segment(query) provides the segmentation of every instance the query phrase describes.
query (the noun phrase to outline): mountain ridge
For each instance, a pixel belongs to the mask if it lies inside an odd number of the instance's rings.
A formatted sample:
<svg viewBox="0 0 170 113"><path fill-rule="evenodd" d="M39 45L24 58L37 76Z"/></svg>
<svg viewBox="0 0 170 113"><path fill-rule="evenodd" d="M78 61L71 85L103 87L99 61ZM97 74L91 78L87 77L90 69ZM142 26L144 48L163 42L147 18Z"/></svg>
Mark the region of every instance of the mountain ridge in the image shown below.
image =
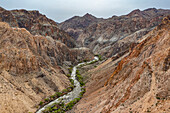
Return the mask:
<svg viewBox="0 0 170 113"><path fill-rule="evenodd" d="M136 43L135 39L139 40L142 36L146 34L159 24L163 18L164 17L170 14L170 10L158 9L152 8L150 8L142 11L138 10L135 10L126 15L118 16L113 16L112 18L104 19L98 19L98 18L92 21L92 20L89 21L88 20L84 18L85 21L82 21L83 16L80 20L77 17L75 20L68 22L59 24L59 27L67 32L74 37L79 45L80 46L84 46L90 48L93 52L95 54L100 54L103 56L110 57L116 54L122 47L123 49L122 45L125 45L127 49L122 51L127 51L128 47L132 42L131 40L124 42L120 41L128 37L134 33L134 39L133 43ZM79 27L79 25L84 25L84 23L86 27ZM79 23L77 24L74 22L72 21L75 21ZM88 21L88 22L87 24L86 21ZM114 51L116 52L111 52Z"/></svg>
<svg viewBox="0 0 170 113"><path fill-rule="evenodd" d="M15 27L26 28L29 32L30 30L31 34L36 35L49 36L64 43L69 47L72 47L70 48L76 47L76 44L73 38L70 36L64 31L59 29L57 23L51 19L47 18L46 16L41 14L40 12L36 10L28 11L24 9L16 10L6 10L2 8L0 8L0 19L1 21L9 23L11 27Z"/></svg>

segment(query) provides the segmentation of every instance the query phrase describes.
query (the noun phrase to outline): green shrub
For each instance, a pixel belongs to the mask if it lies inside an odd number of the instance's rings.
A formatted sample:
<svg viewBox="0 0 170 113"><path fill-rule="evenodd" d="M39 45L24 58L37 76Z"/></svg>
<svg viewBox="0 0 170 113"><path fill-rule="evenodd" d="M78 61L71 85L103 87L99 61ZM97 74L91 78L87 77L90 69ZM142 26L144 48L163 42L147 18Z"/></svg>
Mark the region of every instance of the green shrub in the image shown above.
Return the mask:
<svg viewBox="0 0 170 113"><path fill-rule="evenodd" d="M72 72L72 70L69 70L70 75Z"/></svg>
<svg viewBox="0 0 170 113"><path fill-rule="evenodd" d="M83 62L87 62L87 59L84 59Z"/></svg>
<svg viewBox="0 0 170 113"><path fill-rule="evenodd" d="M50 98L54 99L56 97L55 93L54 95L51 95Z"/></svg>
<svg viewBox="0 0 170 113"><path fill-rule="evenodd" d="M60 92L56 92L56 96L59 97L63 94Z"/></svg>
<svg viewBox="0 0 170 113"><path fill-rule="evenodd" d="M74 80L73 79L69 79L72 85L74 85Z"/></svg>
<svg viewBox="0 0 170 113"><path fill-rule="evenodd" d="M68 77L71 77L71 75L69 74L65 75Z"/></svg>
<svg viewBox="0 0 170 113"><path fill-rule="evenodd" d="M76 103L80 101L80 98L76 98L74 99Z"/></svg>
<svg viewBox="0 0 170 113"><path fill-rule="evenodd" d="M62 92L63 93L67 93L69 91L67 89L63 89Z"/></svg>
<svg viewBox="0 0 170 113"><path fill-rule="evenodd" d="M161 98L157 96L156 98L159 99Z"/></svg>
<svg viewBox="0 0 170 113"><path fill-rule="evenodd" d="M41 100L39 104L40 106L44 104L43 103Z"/></svg>
<svg viewBox="0 0 170 113"><path fill-rule="evenodd" d="M70 86L73 90L74 87L75 86L71 84Z"/></svg>
<svg viewBox="0 0 170 113"><path fill-rule="evenodd" d="M72 73L73 67L69 67L71 68L68 68L70 75Z"/></svg>
<svg viewBox="0 0 170 113"><path fill-rule="evenodd" d="M43 113L47 113L52 112L52 107L47 107L43 112Z"/></svg>
<svg viewBox="0 0 170 113"><path fill-rule="evenodd" d="M78 80L82 80L84 78L79 74L76 75L76 76Z"/></svg>
<svg viewBox="0 0 170 113"><path fill-rule="evenodd" d="M46 98L45 101L48 102L49 100L49 98Z"/></svg>
<svg viewBox="0 0 170 113"><path fill-rule="evenodd" d="M84 82L80 82L80 85L81 87L85 85L85 83Z"/></svg>
<svg viewBox="0 0 170 113"><path fill-rule="evenodd" d="M53 110L57 110L59 108L55 106L51 109Z"/></svg>
<svg viewBox="0 0 170 113"><path fill-rule="evenodd" d="M79 82L81 87L85 85L84 81L83 83L83 78L79 73L79 71L76 72L79 74L76 74L76 77Z"/></svg>
<svg viewBox="0 0 170 113"><path fill-rule="evenodd" d="M80 73L78 69L76 70L76 74L80 75Z"/></svg>
<svg viewBox="0 0 170 113"><path fill-rule="evenodd" d="M73 101L70 101L66 106L66 108L70 110L70 108L71 110L74 105Z"/></svg>
<svg viewBox="0 0 170 113"><path fill-rule="evenodd" d="M81 88L81 93L80 91L79 97L82 98L84 93L86 92L85 88Z"/></svg>

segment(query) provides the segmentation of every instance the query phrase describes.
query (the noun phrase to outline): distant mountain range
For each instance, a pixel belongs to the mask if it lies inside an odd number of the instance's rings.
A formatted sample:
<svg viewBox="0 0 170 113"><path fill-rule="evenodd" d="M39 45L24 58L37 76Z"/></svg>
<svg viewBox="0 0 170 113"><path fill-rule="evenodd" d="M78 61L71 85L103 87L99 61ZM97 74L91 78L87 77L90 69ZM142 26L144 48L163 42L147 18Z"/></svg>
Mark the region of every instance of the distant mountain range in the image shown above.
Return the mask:
<svg viewBox="0 0 170 113"><path fill-rule="evenodd" d="M170 14L170 10L168 9L166 10L162 9L150 8L145 10L141 11L138 9L133 11L126 15L120 16L114 16L110 18L106 19L98 18L94 17L93 15L87 14L82 17L76 16L63 22L59 24L59 28L62 29L67 32L70 36L74 37L74 38L80 46L84 46L89 48L96 54L100 54L109 57L114 55L117 53L122 52L127 50L121 50L122 48L127 49L128 49L130 43L136 43L136 40L140 39L140 37L144 35L150 31L153 28L159 24L163 18L164 17ZM127 37L131 37L129 41L127 41Z"/></svg>

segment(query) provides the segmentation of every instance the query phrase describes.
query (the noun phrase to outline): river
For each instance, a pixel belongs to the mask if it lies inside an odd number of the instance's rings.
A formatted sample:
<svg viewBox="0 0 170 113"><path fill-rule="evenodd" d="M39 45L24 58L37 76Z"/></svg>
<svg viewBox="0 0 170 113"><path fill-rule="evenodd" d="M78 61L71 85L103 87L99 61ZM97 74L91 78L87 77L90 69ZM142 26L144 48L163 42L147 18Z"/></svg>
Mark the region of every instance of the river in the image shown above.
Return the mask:
<svg viewBox="0 0 170 113"><path fill-rule="evenodd" d="M61 102L59 101L61 100L65 103L67 103L71 101L76 98L78 98L81 91L81 87L80 84L76 78L76 72L77 68L81 66L82 65L86 65L91 63L92 62L97 61L100 59L98 57L94 57L94 59L92 61L80 63L78 65L74 66L72 71L71 76L70 78L74 80L74 84L75 88L70 92L68 94L64 95L49 103L37 111L36 113L41 113L48 107L55 103Z"/></svg>

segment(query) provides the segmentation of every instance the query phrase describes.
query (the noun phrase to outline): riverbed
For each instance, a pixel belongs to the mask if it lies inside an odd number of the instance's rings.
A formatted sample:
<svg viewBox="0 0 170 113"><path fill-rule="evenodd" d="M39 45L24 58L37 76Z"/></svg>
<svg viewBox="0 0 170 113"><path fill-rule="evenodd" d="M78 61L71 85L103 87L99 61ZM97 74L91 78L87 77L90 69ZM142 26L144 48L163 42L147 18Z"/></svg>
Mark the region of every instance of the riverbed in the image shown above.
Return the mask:
<svg viewBox="0 0 170 113"><path fill-rule="evenodd" d="M37 111L36 113L41 113L48 107L54 104L55 103L57 103L61 101L61 99L64 103L68 103L76 98L78 98L81 91L82 86L81 88L80 84L76 78L76 72L77 68L81 66L90 64L92 62L97 61L100 59L98 57L94 57L94 59L92 61L80 63L78 65L74 66L72 71L70 79L73 79L74 80L74 84L75 88L70 92L67 94L60 97L49 103Z"/></svg>

